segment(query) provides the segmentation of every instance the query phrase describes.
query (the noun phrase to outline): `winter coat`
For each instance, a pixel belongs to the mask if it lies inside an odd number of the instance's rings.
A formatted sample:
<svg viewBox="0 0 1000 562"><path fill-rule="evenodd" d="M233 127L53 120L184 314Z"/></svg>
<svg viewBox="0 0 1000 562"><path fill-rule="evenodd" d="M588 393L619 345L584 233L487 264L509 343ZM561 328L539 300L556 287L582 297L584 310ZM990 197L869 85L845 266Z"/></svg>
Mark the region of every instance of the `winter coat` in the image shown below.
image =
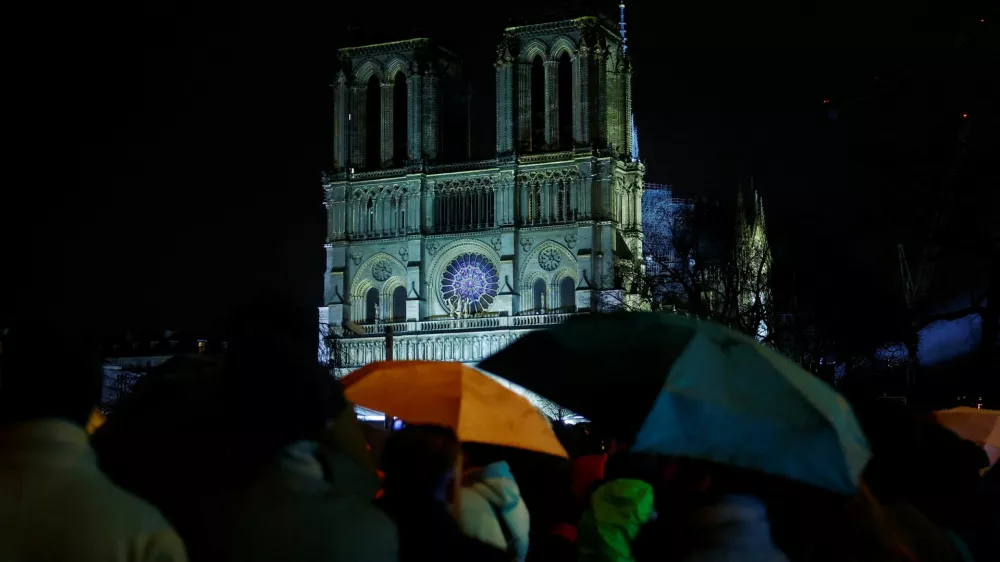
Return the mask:
<svg viewBox="0 0 1000 562"><path fill-rule="evenodd" d="M530 522L529 512L507 462L501 461L486 466L470 477L471 484L464 486L461 490L457 504L458 512L457 517L460 527L464 533L483 542L509 552L513 560L524 562L527 556L529 544Z"/></svg>
<svg viewBox="0 0 1000 562"><path fill-rule="evenodd" d="M187 559L183 543L166 520L154 507L116 486L100 470L84 429L67 421L47 419L7 427L0 430L0 561L153 561L183 561Z"/></svg>
<svg viewBox="0 0 1000 562"><path fill-rule="evenodd" d="M770 525L765 504L757 497L742 495L720 496L712 503L693 510L686 519L688 524L682 537L685 543L682 549L684 556L680 559L686 562L788 562L788 557L772 542Z"/></svg>
<svg viewBox="0 0 1000 562"><path fill-rule="evenodd" d="M590 505L584 512L579 523L577 539L581 562L631 562L635 560L632 551L632 544L638 535L642 526L654 517L653 487L644 481L631 479L617 479L603 484L595 490L590 499Z"/></svg>
<svg viewBox="0 0 1000 562"><path fill-rule="evenodd" d="M608 454L594 454L582 456L574 461L572 467L572 475L571 490L573 495L577 500L579 505L582 507L587 505L587 495L593 486L604 479L605 468L608 458Z"/></svg>
<svg viewBox="0 0 1000 562"><path fill-rule="evenodd" d="M396 496L389 492L375 503L388 514L399 528L400 562L509 562L510 558L505 551L463 534L446 504L429 497L416 497Z"/></svg>
<svg viewBox="0 0 1000 562"><path fill-rule="evenodd" d="M245 486L239 487L225 497L209 501L204 510L198 541L198 557L205 560L255 562L271 562L276 560L365 562L394 562L398 560L398 537L395 525L380 509L355 495L335 492L324 478L323 469L316 457L316 443L303 441L288 447Z"/></svg>

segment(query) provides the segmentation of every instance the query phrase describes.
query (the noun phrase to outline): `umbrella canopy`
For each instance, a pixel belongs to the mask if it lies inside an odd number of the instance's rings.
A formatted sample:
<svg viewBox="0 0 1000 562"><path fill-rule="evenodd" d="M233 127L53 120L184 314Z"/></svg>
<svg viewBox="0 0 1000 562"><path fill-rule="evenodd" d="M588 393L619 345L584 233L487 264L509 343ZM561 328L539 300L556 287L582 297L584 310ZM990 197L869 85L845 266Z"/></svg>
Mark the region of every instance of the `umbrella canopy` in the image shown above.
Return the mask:
<svg viewBox="0 0 1000 562"><path fill-rule="evenodd" d="M1000 448L1000 410L989 410L963 406L934 412L935 419L942 425L953 431L963 438L981 444L985 444Z"/></svg>
<svg viewBox="0 0 1000 562"><path fill-rule="evenodd" d="M620 313L580 317L550 330L529 334L480 364L481 368L512 380L552 400L563 403L632 442L632 451L696 458L781 476L839 492L852 493L870 456L868 445L849 405L834 390L781 355L736 332L716 324L670 314Z"/></svg>
<svg viewBox="0 0 1000 562"><path fill-rule="evenodd" d="M460 363L424 361L392 361L373 363L341 379L347 399L356 404L392 415L414 424L432 424L453 428L459 440L511 447L555 455L564 458L568 456L555 434L548 419L526 399L481 372Z"/></svg>

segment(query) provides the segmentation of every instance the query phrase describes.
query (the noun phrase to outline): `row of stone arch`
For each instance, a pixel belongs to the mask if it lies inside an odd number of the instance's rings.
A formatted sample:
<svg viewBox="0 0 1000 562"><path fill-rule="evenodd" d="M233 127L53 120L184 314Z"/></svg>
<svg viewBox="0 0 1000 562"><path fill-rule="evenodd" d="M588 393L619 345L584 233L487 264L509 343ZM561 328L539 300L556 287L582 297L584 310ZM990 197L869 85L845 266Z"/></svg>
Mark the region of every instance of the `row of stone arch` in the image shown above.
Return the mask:
<svg viewBox="0 0 1000 562"><path fill-rule="evenodd" d="M531 300L523 309L537 313L556 312L574 312L576 308L576 290L574 278L566 274L557 280L550 289L543 277L535 277L530 284L530 292Z"/></svg>
<svg viewBox="0 0 1000 562"><path fill-rule="evenodd" d="M420 67L416 62L398 56L390 59L388 63L383 64L374 58L370 58L361 63L353 73L354 84L367 84L372 77L377 77L380 83L388 83L396 80L398 74L402 74L404 79L409 77L413 74L421 72ZM526 42L520 49L519 60L523 63L530 63L538 56L543 62L559 60L563 55L574 57L579 46L568 36L563 35L556 38L550 46L540 39L532 39Z"/></svg>

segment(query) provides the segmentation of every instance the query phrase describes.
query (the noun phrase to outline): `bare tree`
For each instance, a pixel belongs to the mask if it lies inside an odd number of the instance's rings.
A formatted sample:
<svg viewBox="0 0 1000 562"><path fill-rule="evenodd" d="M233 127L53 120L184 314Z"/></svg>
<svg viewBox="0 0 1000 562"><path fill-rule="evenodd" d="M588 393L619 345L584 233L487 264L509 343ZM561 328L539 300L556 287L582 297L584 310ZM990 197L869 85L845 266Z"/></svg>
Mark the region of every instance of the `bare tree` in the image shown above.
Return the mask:
<svg viewBox="0 0 1000 562"><path fill-rule="evenodd" d="M646 215L643 259L616 259L614 277L607 285L614 289L602 291L601 302L605 309L675 311L723 323L766 342L771 340L770 327L773 321L773 308L771 294L771 249L766 230L762 203L755 194L753 211L748 213L740 195L732 212L717 202L705 200L672 205L670 209L651 209Z"/></svg>

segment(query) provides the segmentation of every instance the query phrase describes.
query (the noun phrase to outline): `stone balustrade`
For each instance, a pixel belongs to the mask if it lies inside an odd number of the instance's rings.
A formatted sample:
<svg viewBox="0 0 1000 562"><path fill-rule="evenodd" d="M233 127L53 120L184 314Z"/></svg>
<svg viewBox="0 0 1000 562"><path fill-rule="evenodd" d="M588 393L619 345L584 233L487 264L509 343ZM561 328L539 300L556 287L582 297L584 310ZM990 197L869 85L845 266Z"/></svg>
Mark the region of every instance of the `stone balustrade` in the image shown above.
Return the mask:
<svg viewBox="0 0 1000 562"><path fill-rule="evenodd" d="M394 327L393 356L394 360L431 360L476 363L505 347L526 333L561 323L575 314L566 313L494 317L432 320L362 325L365 335L351 335L337 340L331 347L331 360L345 373L371 362L385 360L385 326Z"/></svg>
<svg viewBox="0 0 1000 562"><path fill-rule="evenodd" d="M578 313L562 313L560 314L529 314L514 316L475 317L459 319L449 318L418 321L394 322L361 325L365 335L354 335L353 338L384 334L387 326L392 326L395 334L494 329L513 329L536 328L559 324Z"/></svg>

